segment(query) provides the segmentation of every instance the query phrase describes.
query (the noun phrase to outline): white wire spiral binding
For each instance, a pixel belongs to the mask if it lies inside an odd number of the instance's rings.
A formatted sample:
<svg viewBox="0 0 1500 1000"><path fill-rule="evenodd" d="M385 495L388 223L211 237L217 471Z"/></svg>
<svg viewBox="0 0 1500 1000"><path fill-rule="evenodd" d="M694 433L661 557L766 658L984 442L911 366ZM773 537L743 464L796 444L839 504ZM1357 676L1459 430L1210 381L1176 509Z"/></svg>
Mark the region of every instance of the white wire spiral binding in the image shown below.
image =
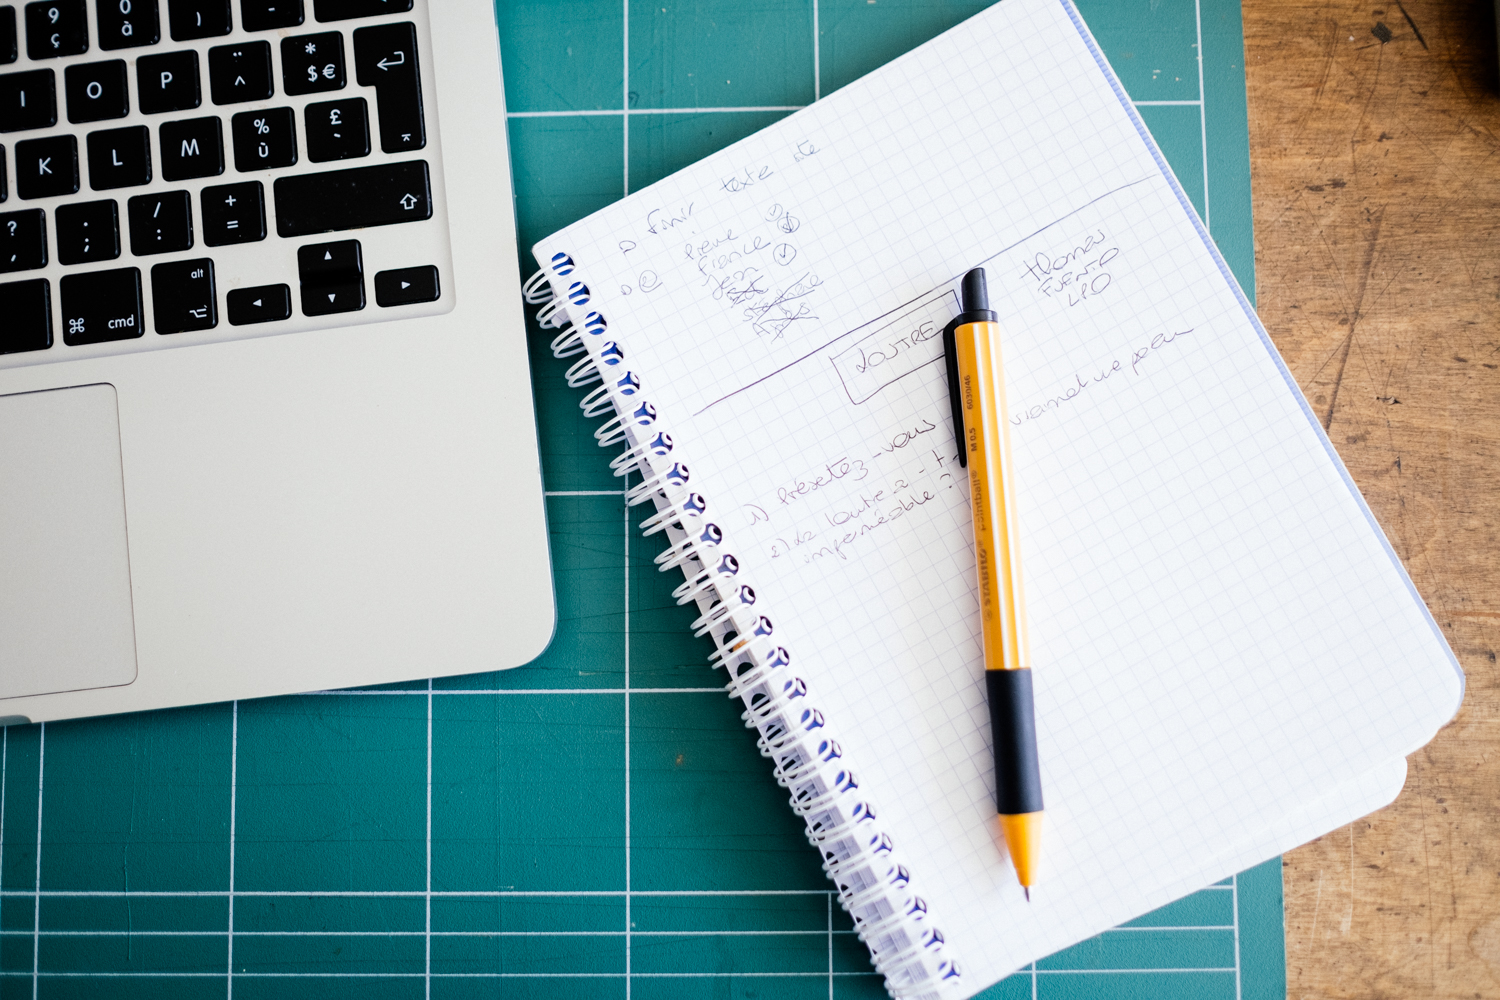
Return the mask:
<svg viewBox="0 0 1500 1000"><path fill-rule="evenodd" d="M551 300L554 294L550 283L547 279L547 271L543 269L534 273L524 284L522 289L524 300L530 305L541 305Z"/></svg>
<svg viewBox="0 0 1500 1000"><path fill-rule="evenodd" d="M563 359L583 353L586 349L583 344L581 334L576 324L569 324L552 341L550 347L552 352L556 358Z"/></svg>
<svg viewBox="0 0 1500 1000"><path fill-rule="evenodd" d="M625 446L609 464L617 477L638 473L642 481L625 491L628 506L651 502L655 510L639 524L646 536L665 532L668 545L654 560L662 571L680 569L685 579L672 593L678 604L696 603L701 614L692 623L695 635L710 635L716 645L709 662L727 672L726 692L744 705L743 722L757 732L757 748L771 761L776 782L789 792L789 805L805 820L805 831L892 996L909 1000L941 1000L960 975L957 964L942 955L944 941L889 835L881 829L875 806L866 798L808 683L791 670L791 653L774 641L772 615L745 579L723 528L708 519L708 501L690 488L691 470L650 402L643 398L641 379L624 367L624 348L603 336L609 324L598 311L586 311L592 297L571 256L560 252L524 285L528 303L539 304L538 323L562 328L551 347L558 359L585 354L567 370L567 381L576 388L599 382L579 403L587 418L610 416L593 434L601 447ZM568 307L580 310L570 321Z"/></svg>
<svg viewBox="0 0 1500 1000"><path fill-rule="evenodd" d="M539 310L536 316L539 326L544 329L551 327L560 327L569 322L569 316L566 309L564 300L560 297L554 297Z"/></svg>

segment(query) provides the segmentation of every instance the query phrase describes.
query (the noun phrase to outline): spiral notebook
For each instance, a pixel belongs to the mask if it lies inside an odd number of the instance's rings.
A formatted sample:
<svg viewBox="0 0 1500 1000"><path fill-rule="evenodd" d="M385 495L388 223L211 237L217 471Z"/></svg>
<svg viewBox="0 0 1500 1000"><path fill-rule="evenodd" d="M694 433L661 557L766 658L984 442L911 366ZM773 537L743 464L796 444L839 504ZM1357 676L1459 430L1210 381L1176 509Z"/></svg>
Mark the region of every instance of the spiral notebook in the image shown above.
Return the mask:
<svg viewBox="0 0 1500 1000"><path fill-rule="evenodd" d="M1330 830L1391 800L1405 775L1402 761L1455 713L1464 685L1456 660L1078 14L1066 0L1006 0L833 95L541 241L529 294L591 416L648 534L666 533L661 569L683 574L675 595L701 612L694 627L715 640L715 659L891 992L896 996L969 997L1016 968ZM1042 883L1028 906L1010 869L995 821L966 483L957 470L938 334L957 311L959 276L983 264L1004 331L1047 816Z"/></svg>

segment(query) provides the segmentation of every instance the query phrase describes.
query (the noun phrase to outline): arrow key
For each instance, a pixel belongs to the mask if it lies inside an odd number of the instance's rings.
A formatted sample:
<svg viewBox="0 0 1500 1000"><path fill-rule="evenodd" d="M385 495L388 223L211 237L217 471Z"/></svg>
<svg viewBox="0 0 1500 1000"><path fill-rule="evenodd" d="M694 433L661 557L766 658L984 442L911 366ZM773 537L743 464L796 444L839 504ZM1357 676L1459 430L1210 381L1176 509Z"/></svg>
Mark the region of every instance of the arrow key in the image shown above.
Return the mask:
<svg viewBox="0 0 1500 1000"><path fill-rule="evenodd" d="M357 239L337 242L304 246L298 249L298 258L303 313L309 317L362 310L365 306L361 249Z"/></svg>
<svg viewBox="0 0 1500 1000"><path fill-rule="evenodd" d="M231 325L238 326L287 320L292 314L290 287L286 283L231 290L226 296L228 320Z"/></svg>
<svg viewBox="0 0 1500 1000"><path fill-rule="evenodd" d="M378 272L374 280L376 300L380 307L391 307L436 301L440 298L439 270L434 266L423 266Z"/></svg>

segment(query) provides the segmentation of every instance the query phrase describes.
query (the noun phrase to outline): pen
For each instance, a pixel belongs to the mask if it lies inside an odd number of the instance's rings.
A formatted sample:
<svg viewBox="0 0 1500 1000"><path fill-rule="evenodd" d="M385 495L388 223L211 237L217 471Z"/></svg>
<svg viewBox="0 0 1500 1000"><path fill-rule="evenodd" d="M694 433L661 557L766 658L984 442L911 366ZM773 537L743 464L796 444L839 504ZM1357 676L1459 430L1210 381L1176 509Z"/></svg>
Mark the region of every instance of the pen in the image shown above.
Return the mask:
<svg viewBox="0 0 1500 1000"><path fill-rule="evenodd" d="M999 824L1018 878L1028 900L1038 867L1043 806L1036 739L1031 665L1021 573L1018 531L999 326L989 307L984 269L974 268L965 275L962 284L963 312L944 328L944 348L960 465L969 470L987 697L991 719Z"/></svg>

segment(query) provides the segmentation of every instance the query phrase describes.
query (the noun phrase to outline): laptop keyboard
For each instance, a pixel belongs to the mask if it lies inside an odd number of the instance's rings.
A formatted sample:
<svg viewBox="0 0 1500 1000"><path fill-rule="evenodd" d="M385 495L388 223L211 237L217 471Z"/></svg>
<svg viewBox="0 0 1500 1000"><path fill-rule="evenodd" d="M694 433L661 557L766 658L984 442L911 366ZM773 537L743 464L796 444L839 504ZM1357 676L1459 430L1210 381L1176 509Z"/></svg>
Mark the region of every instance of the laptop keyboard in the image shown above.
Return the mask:
<svg viewBox="0 0 1500 1000"><path fill-rule="evenodd" d="M451 260L434 129L425 0L43 0L0 7L0 367L317 329L446 311Z"/></svg>

